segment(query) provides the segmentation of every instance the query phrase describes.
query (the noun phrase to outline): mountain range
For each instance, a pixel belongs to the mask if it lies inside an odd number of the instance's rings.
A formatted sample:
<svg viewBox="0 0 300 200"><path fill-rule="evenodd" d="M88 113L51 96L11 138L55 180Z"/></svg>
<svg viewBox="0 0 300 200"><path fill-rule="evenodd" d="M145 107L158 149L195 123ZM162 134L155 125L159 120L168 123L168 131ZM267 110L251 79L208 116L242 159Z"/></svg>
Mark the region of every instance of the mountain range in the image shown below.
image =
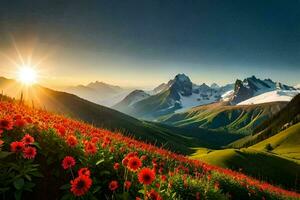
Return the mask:
<svg viewBox="0 0 300 200"><path fill-rule="evenodd" d="M171 80L168 83L162 84L155 88L153 92L147 93L150 95L145 95L146 91L143 91L144 95L143 94L144 98L140 98L141 91L137 93L136 90L127 96L131 96L132 102L128 102L128 98L126 98L114 106L113 108L133 116L144 119L154 119L160 116L172 113L176 111L182 111L190 108L195 106L207 104L212 103L218 101L222 99L222 95L229 91L233 89L233 85L231 84L221 87L214 85L211 87L205 84L198 85L191 82L190 78L184 74L178 74Z"/></svg>
<svg viewBox="0 0 300 200"><path fill-rule="evenodd" d="M64 91L69 93L74 94L80 97L95 103L106 106L111 106L122 100L125 97L133 90L129 89L126 89L119 86L112 85L102 82L96 81L90 83L86 85L80 85L66 88Z"/></svg>
<svg viewBox="0 0 300 200"><path fill-rule="evenodd" d="M227 102L231 105L248 105L262 103L283 101L287 102L300 92L294 87L283 84L279 82L275 82L270 79L260 80L254 76L247 78L242 81L237 79L234 84L229 84L220 87L216 83L209 86L205 83L198 85L192 82L189 77L184 74L179 74L167 83L161 84L152 91L147 91L137 90L132 92L121 101L112 107L115 109L135 117L148 120L156 120L161 117L166 115L188 111L191 108L218 102Z"/></svg>

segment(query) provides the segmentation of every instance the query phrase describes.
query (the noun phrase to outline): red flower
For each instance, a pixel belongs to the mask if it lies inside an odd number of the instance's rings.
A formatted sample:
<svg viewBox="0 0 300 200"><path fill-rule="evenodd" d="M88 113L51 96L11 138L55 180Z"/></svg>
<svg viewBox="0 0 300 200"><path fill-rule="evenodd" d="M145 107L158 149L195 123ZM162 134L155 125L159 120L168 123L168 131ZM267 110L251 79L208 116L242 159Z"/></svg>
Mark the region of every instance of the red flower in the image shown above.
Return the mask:
<svg viewBox="0 0 300 200"><path fill-rule="evenodd" d="M167 178L166 175L162 175L161 178L162 182L166 182Z"/></svg>
<svg viewBox="0 0 300 200"><path fill-rule="evenodd" d="M14 141L16 142L13 142L10 144L10 148L12 152L21 152L22 151L24 147L24 143L22 142Z"/></svg>
<svg viewBox="0 0 300 200"><path fill-rule="evenodd" d="M147 159L147 156L146 155L142 155L140 159L143 161Z"/></svg>
<svg viewBox="0 0 300 200"><path fill-rule="evenodd" d="M14 122L14 126L19 127L24 127L26 125L26 121L22 119L18 119Z"/></svg>
<svg viewBox="0 0 300 200"><path fill-rule="evenodd" d="M85 144L85 148L84 146L85 150L85 153L90 154L95 154L97 151L97 149L94 143L88 142L86 143Z"/></svg>
<svg viewBox="0 0 300 200"><path fill-rule="evenodd" d="M149 185L150 184L154 181L155 177L155 173L149 168L144 168L139 172L138 177L139 182L145 185Z"/></svg>
<svg viewBox="0 0 300 200"><path fill-rule="evenodd" d="M31 124L33 122L31 118L30 117L26 117L25 119L27 123Z"/></svg>
<svg viewBox="0 0 300 200"><path fill-rule="evenodd" d="M71 147L73 147L77 145L78 143L77 138L75 136L71 135L69 136L68 136L67 140L67 144Z"/></svg>
<svg viewBox="0 0 300 200"><path fill-rule="evenodd" d="M109 150L110 153L112 153L116 150L115 149L114 147L110 147Z"/></svg>
<svg viewBox="0 0 300 200"><path fill-rule="evenodd" d="M79 176L70 182L71 183L71 187L70 191L76 196L81 196L87 193L92 184L92 179L88 176L83 175Z"/></svg>
<svg viewBox="0 0 300 200"><path fill-rule="evenodd" d="M76 163L74 158L71 156L67 156L63 159L62 163L62 167L65 169L67 169L73 167L75 164Z"/></svg>
<svg viewBox="0 0 300 200"><path fill-rule="evenodd" d="M126 181L125 180L124 185L127 191L128 189L129 191L130 185L131 187L131 182L130 181Z"/></svg>
<svg viewBox="0 0 300 200"><path fill-rule="evenodd" d="M153 189L147 193L148 198L151 200L162 200L162 197L157 193L159 192L157 192Z"/></svg>
<svg viewBox="0 0 300 200"><path fill-rule="evenodd" d="M64 137L66 133L66 129L64 127L60 126L57 128L57 130L60 136Z"/></svg>
<svg viewBox="0 0 300 200"><path fill-rule="evenodd" d="M120 166L120 164L119 163L115 163L113 167L115 170L118 170Z"/></svg>
<svg viewBox="0 0 300 200"><path fill-rule="evenodd" d="M23 157L27 159L34 159L37 153L36 148L32 147L25 147L23 150Z"/></svg>
<svg viewBox="0 0 300 200"><path fill-rule="evenodd" d="M91 140L92 143L96 144L99 140L99 138L97 137L93 137Z"/></svg>
<svg viewBox="0 0 300 200"><path fill-rule="evenodd" d="M127 165L129 161L130 160L126 157L122 160L122 164L125 166L127 166Z"/></svg>
<svg viewBox="0 0 300 200"><path fill-rule="evenodd" d="M115 191L119 186L118 182L116 181L111 181L109 184L109 188L111 191Z"/></svg>
<svg viewBox="0 0 300 200"><path fill-rule="evenodd" d="M78 170L78 175L81 176L81 175L90 176L90 170L87 168L82 168Z"/></svg>
<svg viewBox="0 0 300 200"><path fill-rule="evenodd" d="M28 134L27 134L22 138L22 142L23 142L27 145L34 143L34 141L35 141L33 137Z"/></svg>
<svg viewBox="0 0 300 200"><path fill-rule="evenodd" d="M133 157L131 158L130 158L128 162L128 166L127 166L129 170L134 171L134 172L138 170L142 165L142 164L141 160L137 157Z"/></svg>
<svg viewBox="0 0 300 200"><path fill-rule="evenodd" d="M2 119L1 121L0 119L0 129L11 130L13 127L13 125L11 121L6 119Z"/></svg>

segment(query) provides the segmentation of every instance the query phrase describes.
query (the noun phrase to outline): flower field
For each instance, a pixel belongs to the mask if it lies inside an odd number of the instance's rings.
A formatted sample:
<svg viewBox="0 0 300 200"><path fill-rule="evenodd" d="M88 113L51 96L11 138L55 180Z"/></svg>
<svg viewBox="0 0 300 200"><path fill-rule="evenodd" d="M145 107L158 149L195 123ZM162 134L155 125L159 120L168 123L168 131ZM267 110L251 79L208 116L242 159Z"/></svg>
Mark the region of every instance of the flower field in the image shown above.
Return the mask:
<svg viewBox="0 0 300 200"><path fill-rule="evenodd" d="M40 110L29 108L16 102L8 101L1 101L0 106L0 198L5 199L118 199L135 199L153 200L170 199L236 199L240 200L255 199L263 200L270 199L300 199L300 194L282 189L249 177L241 173L209 165L149 144L144 143L125 136L120 133L114 133L107 130L96 128L87 124Z"/></svg>

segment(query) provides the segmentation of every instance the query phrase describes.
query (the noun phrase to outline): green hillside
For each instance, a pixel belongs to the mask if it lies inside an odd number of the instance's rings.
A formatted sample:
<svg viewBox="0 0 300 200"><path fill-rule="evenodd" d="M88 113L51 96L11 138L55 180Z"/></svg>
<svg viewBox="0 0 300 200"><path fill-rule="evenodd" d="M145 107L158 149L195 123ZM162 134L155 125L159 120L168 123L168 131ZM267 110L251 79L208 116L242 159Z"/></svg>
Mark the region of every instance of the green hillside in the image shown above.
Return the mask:
<svg viewBox="0 0 300 200"><path fill-rule="evenodd" d="M135 105L131 107L125 106L120 106L120 105L113 107L116 108L116 109L129 115L144 119L148 119L151 120L157 117L168 114L174 111L175 108L169 109L165 109L169 107L170 99L172 95L170 90L166 90L166 91L160 93L149 97L134 104Z"/></svg>
<svg viewBox="0 0 300 200"><path fill-rule="evenodd" d="M194 131L181 128L176 128L158 124L156 123L142 121L117 111L88 101L71 94L57 91L36 85L30 89L21 87L16 81L4 78L0 78L0 90L3 90L3 93L15 98L20 99L21 91L23 92L23 99L28 105L45 109L49 111L66 115L92 124L98 127L101 127L115 131L121 131L126 134L142 140L150 142L159 146L164 145L165 148L169 148L173 150L184 154L194 152L189 148L201 146L217 148L215 147L226 145L239 138L231 136L225 137L223 135L213 132L206 130L197 130L197 134L193 135Z"/></svg>
<svg viewBox="0 0 300 200"><path fill-rule="evenodd" d="M244 149L238 150L234 149L216 150L215 151L211 150L200 149L197 153L193 154L191 157L208 163L222 167L229 168L235 170L239 170L248 175L267 181L276 185L281 185L287 188L292 188L300 190L300 164L292 160L288 159L269 153L252 149Z"/></svg>
<svg viewBox="0 0 300 200"><path fill-rule="evenodd" d="M163 117L159 119L160 122L168 124L173 126L180 127L200 128L204 128L212 130L224 131L234 133L249 134L263 122L267 119L275 114L287 104L283 102L268 103L255 105L232 106L227 104L223 102L224 103L216 103L208 105L195 107L185 112L168 115Z"/></svg>
<svg viewBox="0 0 300 200"><path fill-rule="evenodd" d="M270 147L269 151L283 156L291 158L299 162L300 164L300 122L295 125L294 125L283 131L273 136L254 145L249 148L251 148L259 150L267 150L266 148Z"/></svg>
<svg viewBox="0 0 300 200"><path fill-rule="evenodd" d="M281 110L275 115L264 122L254 130L252 134L246 137L236 141L229 145L231 147L237 148L248 147L255 144L260 142L278 133L284 129L297 123L300 122L300 95L297 95Z"/></svg>

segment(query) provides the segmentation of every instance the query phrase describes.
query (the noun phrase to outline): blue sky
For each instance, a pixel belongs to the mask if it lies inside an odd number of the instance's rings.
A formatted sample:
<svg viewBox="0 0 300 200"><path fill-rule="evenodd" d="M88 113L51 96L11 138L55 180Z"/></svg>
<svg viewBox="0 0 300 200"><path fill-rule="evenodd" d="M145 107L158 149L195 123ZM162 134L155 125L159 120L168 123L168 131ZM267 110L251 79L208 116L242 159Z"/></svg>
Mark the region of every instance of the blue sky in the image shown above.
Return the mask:
<svg viewBox="0 0 300 200"><path fill-rule="evenodd" d="M3 41L0 46L1 54L9 55L13 52L12 39L16 43L22 55L26 57L30 48L36 60L47 54L47 59L39 66L47 70L43 76L45 83L67 85L99 80L125 86L154 86L171 78L178 73L187 73L195 83L205 82L210 83L215 82L221 84L232 82L237 78L241 79L253 75L262 78L270 78L293 85L299 83L300 65L300 1L293 0L285 1L237 0L233 1L211 0L202 1L190 0L183 1L177 0L138 0L118 1L114 0L68 1L39 1L25 0L9 1L3 0L0 4L0 36ZM0 72L5 74L4 66L9 68L9 64L3 61Z"/></svg>

